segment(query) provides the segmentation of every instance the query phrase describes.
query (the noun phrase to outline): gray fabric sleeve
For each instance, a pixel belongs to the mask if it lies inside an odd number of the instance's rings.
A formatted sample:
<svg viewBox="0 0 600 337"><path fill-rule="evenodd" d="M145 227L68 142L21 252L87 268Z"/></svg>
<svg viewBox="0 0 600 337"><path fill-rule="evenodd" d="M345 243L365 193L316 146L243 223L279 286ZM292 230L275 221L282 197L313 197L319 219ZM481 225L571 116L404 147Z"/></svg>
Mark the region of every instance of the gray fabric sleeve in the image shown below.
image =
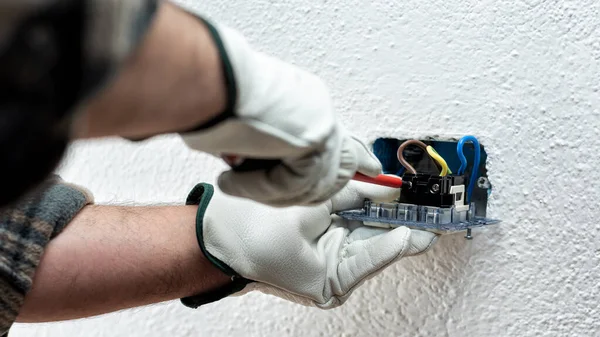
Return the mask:
<svg viewBox="0 0 600 337"><path fill-rule="evenodd" d="M64 182L58 177L54 177L36 192L30 194L14 207L0 210L0 336L7 334L10 327L14 322L23 303L25 296L31 287L35 270L39 263L45 247L52 238L59 234L62 230L84 206L92 202L91 194L87 190Z"/></svg>

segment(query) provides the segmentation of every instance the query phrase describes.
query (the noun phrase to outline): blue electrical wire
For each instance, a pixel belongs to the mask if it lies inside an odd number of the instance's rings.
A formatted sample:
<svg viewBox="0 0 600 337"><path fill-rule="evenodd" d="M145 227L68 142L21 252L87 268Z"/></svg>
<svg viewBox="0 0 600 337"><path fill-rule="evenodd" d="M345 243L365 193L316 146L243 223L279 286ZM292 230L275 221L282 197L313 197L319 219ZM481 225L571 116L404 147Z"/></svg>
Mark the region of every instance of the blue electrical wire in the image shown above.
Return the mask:
<svg viewBox="0 0 600 337"><path fill-rule="evenodd" d="M457 147L457 153L461 164L457 174L461 175L465 172L467 165L467 160L464 154L463 148L465 143L469 141L473 143L475 152L474 161L469 184L467 190L467 203L470 203L472 194L478 177L477 174L479 167L481 154L480 145L477 139L472 135L462 137L458 142Z"/></svg>
<svg viewBox="0 0 600 337"><path fill-rule="evenodd" d="M403 176L406 171L406 168L402 166L395 174L395 175L399 176Z"/></svg>

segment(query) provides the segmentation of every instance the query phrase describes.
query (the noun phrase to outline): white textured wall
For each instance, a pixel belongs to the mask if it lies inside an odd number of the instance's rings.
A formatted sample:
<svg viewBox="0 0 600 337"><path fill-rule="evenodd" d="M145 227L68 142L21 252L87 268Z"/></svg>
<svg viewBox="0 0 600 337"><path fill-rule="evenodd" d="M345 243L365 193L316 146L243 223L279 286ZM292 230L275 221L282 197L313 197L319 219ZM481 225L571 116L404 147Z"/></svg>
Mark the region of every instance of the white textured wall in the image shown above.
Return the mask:
<svg viewBox="0 0 600 337"><path fill-rule="evenodd" d="M430 254L402 261L363 286L341 309L325 311L301 307L270 297L255 294L192 311L176 303L154 306L82 321L15 328L14 336L457 336L513 336L600 335L600 225L597 217L600 200L600 91L600 2L593 0L482 0L408 0L398 1L324 0L272 1L192 1L188 3L243 31L254 43L266 51L309 68L323 76L331 86L339 113L348 127L369 141L380 135L402 136L473 133L482 139L488 150L490 175L495 188L489 213L504 220L500 227L475 231L475 240L467 242L460 236L442 238ZM115 140L76 146L63 171L66 178L92 188L99 201L182 201L188 189L198 180L212 179L222 164L202 154L191 153L176 139L166 137L139 147Z"/></svg>

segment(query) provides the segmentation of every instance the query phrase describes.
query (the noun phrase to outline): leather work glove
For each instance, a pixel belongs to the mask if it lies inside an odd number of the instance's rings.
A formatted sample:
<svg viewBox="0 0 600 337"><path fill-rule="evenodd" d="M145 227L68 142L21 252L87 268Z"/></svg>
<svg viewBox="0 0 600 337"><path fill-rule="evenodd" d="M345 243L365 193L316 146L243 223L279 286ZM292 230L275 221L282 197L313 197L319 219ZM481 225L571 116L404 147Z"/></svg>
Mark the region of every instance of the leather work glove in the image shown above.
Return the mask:
<svg viewBox="0 0 600 337"><path fill-rule="evenodd" d="M200 128L182 135L185 142L190 148L210 153L217 156L262 160L270 165L260 164L249 172L233 169L225 172L219 177L218 184L222 191L231 195L248 198L273 206L310 205L323 202L341 189L358 172L374 177L381 172L381 164L363 143L346 132L336 119L331 98L327 86L320 78L295 66L254 50L238 32L221 25L209 23L204 20L219 50L227 89L228 103L226 111Z"/></svg>
<svg viewBox="0 0 600 337"><path fill-rule="evenodd" d="M337 211L361 207L365 198L380 201L389 201L398 196L399 190L352 181L340 193L321 205L310 207L273 208L248 200L228 196L207 184L198 184L188 197L187 204L199 204L197 216L197 238L202 251L209 261L232 278L232 282L219 290L182 299L185 305L194 308L233 294L238 295L257 290L305 305L312 305L325 309L333 308L344 303L356 287L388 266L404 257L413 256L427 251L436 240L437 234L400 227L392 230L365 226L360 221L348 221L333 214Z"/></svg>

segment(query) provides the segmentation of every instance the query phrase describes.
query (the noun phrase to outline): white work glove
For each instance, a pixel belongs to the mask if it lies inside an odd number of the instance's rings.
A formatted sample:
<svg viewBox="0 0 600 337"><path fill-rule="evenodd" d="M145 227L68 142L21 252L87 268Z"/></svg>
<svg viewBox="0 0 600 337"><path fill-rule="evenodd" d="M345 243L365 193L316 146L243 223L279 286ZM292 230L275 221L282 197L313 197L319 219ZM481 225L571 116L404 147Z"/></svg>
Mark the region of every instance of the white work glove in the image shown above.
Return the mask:
<svg viewBox="0 0 600 337"><path fill-rule="evenodd" d="M273 208L249 200L226 196L207 184L197 185L188 198L188 204L198 204L197 235L200 247L209 261L232 277L232 282L222 289L209 294L202 294L182 300L185 305L195 307L235 293L243 294L254 289L305 305L312 305L326 309L341 305L360 284L402 258L426 252L438 237L433 233L401 227L392 230L365 226L360 221L348 221L333 214L337 211L362 207L365 198L380 201L391 201L398 196L399 190L352 181L340 193L321 205L310 207Z"/></svg>
<svg viewBox="0 0 600 337"><path fill-rule="evenodd" d="M222 157L232 157L263 160L253 170L241 172L234 169L223 173L218 180L219 187L227 194L252 199L272 206L311 205L325 201L345 186L357 171L373 177L381 173L381 165L377 159L362 142L348 134L336 120L331 98L328 89L321 79L297 67L254 50L239 33L221 25L206 23L219 49L228 91L228 107L224 113L198 130L182 134L184 141L190 148L210 153Z"/></svg>

